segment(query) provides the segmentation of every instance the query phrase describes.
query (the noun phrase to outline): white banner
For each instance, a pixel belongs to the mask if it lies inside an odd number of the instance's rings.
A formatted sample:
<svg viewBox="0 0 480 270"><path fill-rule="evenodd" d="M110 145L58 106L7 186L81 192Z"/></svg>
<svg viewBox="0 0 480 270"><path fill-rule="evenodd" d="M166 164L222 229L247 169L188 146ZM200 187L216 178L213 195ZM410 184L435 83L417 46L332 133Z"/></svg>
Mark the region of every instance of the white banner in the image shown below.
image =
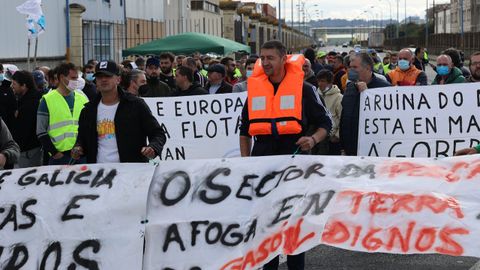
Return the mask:
<svg viewBox="0 0 480 270"><path fill-rule="evenodd" d="M230 157L236 157L240 156L239 144L239 133L240 117L246 97L246 93L235 93L231 94L203 95L163 98L145 98L145 100L156 119L167 130L167 142L161 155L160 160L175 160L196 159Z"/></svg>
<svg viewBox="0 0 480 270"><path fill-rule="evenodd" d="M408 254L415 253L435 253L459 256L480 256L480 199L480 156L442 159L401 159L368 157L271 156L267 157L162 162L155 174L149 193L144 270L165 269L185 270L196 269L218 269L222 270L255 269L261 266L279 254L298 254L321 244L325 244L356 251Z"/></svg>
<svg viewBox="0 0 480 270"><path fill-rule="evenodd" d="M109 164L101 165L55 166L23 169L8 171L0 171L0 264L3 269L142 269L144 234L146 215L146 197L154 170L153 166L146 164Z"/></svg>
<svg viewBox="0 0 480 270"><path fill-rule="evenodd" d="M455 151L465 148L475 146L480 143L480 116L478 112L480 105L480 83L467 83L461 84L407 87L392 87L366 90L362 93L360 103L359 135L358 154L364 156L401 157L441 157L452 156Z"/></svg>

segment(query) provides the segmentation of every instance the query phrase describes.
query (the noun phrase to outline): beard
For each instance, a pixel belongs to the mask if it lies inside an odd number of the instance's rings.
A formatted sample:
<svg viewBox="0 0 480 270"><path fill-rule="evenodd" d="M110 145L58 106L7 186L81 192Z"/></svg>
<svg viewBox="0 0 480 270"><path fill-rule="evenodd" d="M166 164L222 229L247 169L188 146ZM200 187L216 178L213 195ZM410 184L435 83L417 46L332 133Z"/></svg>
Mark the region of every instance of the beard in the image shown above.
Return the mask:
<svg viewBox="0 0 480 270"><path fill-rule="evenodd" d="M475 72L471 71L471 75L474 80L476 81L480 81L480 69L476 70Z"/></svg>
<svg viewBox="0 0 480 270"><path fill-rule="evenodd" d="M170 67L168 68L161 68L161 72L164 74L168 74L172 72L172 68Z"/></svg>

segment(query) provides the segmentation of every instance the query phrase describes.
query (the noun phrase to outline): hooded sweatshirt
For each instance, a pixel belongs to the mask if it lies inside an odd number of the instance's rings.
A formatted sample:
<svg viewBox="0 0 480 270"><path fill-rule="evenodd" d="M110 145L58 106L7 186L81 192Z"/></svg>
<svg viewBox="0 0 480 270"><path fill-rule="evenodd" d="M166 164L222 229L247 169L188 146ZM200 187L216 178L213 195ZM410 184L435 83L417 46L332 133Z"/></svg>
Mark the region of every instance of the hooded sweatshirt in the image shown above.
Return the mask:
<svg viewBox="0 0 480 270"><path fill-rule="evenodd" d="M333 125L330 135L339 138L339 126L342 109L342 104L341 104L343 96L340 89L334 83L331 88L327 90L323 91L319 90L320 95L322 96L325 101L326 106L332 115Z"/></svg>

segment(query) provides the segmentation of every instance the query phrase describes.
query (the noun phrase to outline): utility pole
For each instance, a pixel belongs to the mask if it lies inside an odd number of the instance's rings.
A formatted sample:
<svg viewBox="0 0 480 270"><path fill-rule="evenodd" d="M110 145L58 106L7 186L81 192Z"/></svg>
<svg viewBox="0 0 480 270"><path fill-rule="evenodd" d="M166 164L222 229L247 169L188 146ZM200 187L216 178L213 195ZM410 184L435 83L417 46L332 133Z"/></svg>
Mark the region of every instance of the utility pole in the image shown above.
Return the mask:
<svg viewBox="0 0 480 270"><path fill-rule="evenodd" d="M460 0L460 14L461 32L461 42L460 47L463 51L464 49L464 17L464 13L463 4L464 4L463 0Z"/></svg>
<svg viewBox="0 0 480 270"><path fill-rule="evenodd" d="M428 32L429 24L428 7L428 3L430 2L427 0L426 3L426 18L425 22L426 20L425 33L426 33L425 36L425 46L427 49L428 45L429 31Z"/></svg>
<svg viewBox="0 0 480 270"><path fill-rule="evenodd" d="M397 21L396 26L397 24L396 31L396 37L398 40L399 36L399 29L400 25L399 16L399 1L401 0L396 0L397 2Z"/></svg>
<svg viewBox="0 0 480 270"><path fill-rule="evenodd" d="M293 28L294 24L294 0L291 0L291 26L292 30L290 32L295 28ZM293 47L293 36L294 35L290 34L290 47Z"/></svg>
<svg viewBox="0 0 480 270"><path fill-rule="evenodd" d="M439 30L437 28L436 21L436 15L435 4L435 0L433 0L433 8L432 6L433 17L434 33L436 32L435 29Z"/></svg>
<svg viewBox="0 0 480 270"><path fill-rule="evenodd" d="M70 13L69 0L66 0L66 10L65 8L66 15L66 61L67 63L71 61L71 54L70 49L71 51L70 36ZM29 65L28 70L30 70L30 66ZM30 53L30 49L29 47L29 51Z"/></svg>
<svg viewBox="0 0 480 270"><path fill-rule="evenodd" d="M282 27L281 10L281 0L278 0L278 15L279 19L278 24L278 41L279 39L282 43L283 42L282 33Z"/></svg>

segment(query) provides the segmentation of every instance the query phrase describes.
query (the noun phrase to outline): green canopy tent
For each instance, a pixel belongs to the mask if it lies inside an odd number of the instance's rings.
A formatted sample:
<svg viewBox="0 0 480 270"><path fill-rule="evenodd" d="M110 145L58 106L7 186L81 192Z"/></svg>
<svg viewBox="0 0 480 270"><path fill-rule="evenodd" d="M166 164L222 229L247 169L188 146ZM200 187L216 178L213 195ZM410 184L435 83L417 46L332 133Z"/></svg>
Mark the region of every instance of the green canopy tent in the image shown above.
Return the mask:
<svg viewBox="0 0 480 270"><path fill-rule="evenodd" d="M245 52L250 53L251 51L249 46L227 39L210 35L197 33L182 33L184 34L175 35L145 43L135 47L127 49L122 51L122 55L125 57L131 55L158 55L163 52L171 52L175 54L191 54L197 52L204 54L207 53L215 53L221 55L227 55L236 52Z"/></svg>

